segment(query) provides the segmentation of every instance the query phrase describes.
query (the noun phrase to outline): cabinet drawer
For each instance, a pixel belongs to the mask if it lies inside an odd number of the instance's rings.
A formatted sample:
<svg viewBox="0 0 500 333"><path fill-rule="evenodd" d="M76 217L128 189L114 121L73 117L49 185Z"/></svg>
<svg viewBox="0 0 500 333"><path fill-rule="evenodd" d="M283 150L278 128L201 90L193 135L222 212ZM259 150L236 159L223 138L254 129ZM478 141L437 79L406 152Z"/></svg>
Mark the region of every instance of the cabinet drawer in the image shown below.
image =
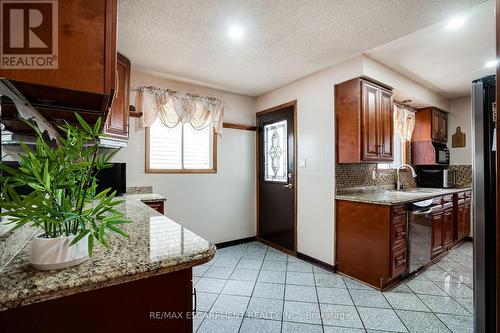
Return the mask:
<svg viewBox="0 0 500 333"><path fill-rule="evenodd" d="M391 235L391 240L392 248L394 249L398 249L404 247L406 248L407 244L407 225L406 221L403 223L397 223L393 224Z"/></svg>
<svg viewBox="0 0 500 333"><path fill-rule="evenodd" d="M401 216L402 216L406 217L407 209L406 205L398 205L400 206L395 206L393 207L393 211L394 217Z"/></svg>
<svg viewBox="0 0 500 333"><path fill-rule="evenodd" d="M145 202L145 204L162 214L164 214L164 201L153 201L149 202Z"/></svg>
<svg viewBox="0 0 500 333"><path fill-rule="evenodd" d="M398 250L394 250L392 251L391 260L391 277L395 277L401 274L406 271L407 265L407 251L406 247L405 247Z"/></svg>
<svg viewBox="0 0 500 333"><path fill-rule="evenodd" d="M443 201L443 197L441 196L439 197L433 198L433 205L441 205Z"/></svg>
<svg viewBox="0 0 500 333"><path fill-rule="evenodd" d="M471 191L466 191L464 192L459 192L457 195L458 199L469 198L471 197Z"/></svg>
<svg viewBox="0 0 500 333"><path fill-rule="evenodd" d="M452 195L447 195L443 196L443 203L449 203L453 202L453 195L451 194Z"/></svg>

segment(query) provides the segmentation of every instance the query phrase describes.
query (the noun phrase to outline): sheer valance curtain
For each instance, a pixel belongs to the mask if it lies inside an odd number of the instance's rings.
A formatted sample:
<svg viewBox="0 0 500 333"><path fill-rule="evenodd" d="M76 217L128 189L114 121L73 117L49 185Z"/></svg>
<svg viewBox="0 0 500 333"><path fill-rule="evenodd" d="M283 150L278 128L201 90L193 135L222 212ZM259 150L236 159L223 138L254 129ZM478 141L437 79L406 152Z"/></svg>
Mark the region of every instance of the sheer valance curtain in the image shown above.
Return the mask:
<svg viewBox="0 0 500 333"><path fill-rule="evenodd" d="M415 126L415 110L408 106L403 104L394 103L394 129L396 133L400 136L402 143L405 143L411 141L412 134Z"/></svg>
<svg viewBox="0 0 500 333"><path fill-rule="evenodd" d="M225 102L217 98L201 96L184 92L148 86L138 86L136 92L136 110L143 113L141 120L141 127L150 127L158 117L165 126L172 128L176 126L180 123L190 123L196 129L202 129L208 126L212 126L217 134L222 134L224 108Z"/></svg>

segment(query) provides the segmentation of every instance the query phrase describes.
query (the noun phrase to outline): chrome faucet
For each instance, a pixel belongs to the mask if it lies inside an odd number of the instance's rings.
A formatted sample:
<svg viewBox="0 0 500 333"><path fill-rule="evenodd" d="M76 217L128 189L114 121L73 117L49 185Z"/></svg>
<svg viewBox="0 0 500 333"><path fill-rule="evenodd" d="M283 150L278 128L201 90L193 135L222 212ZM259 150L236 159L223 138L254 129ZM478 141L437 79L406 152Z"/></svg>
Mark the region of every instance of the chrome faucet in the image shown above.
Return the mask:
<svg viewBox="0 0 500 333"><path fill-rule="evenodd" d="M407 164L401 164L397 169L397 177L396 190L398 191L402 189L402 185L400 179L400 170L404 167L408 167L410 170L411 168L412 176L412 177L416 178L417 176L417 175L414 169L411 165Z"/></svg>

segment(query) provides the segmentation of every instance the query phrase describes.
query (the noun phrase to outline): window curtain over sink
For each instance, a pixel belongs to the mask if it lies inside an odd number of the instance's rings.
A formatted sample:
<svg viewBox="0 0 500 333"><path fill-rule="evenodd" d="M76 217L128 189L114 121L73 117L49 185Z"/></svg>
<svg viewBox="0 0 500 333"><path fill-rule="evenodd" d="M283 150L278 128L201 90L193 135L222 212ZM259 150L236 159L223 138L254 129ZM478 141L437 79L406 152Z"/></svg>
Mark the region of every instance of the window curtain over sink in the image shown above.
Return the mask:
<svg viewBox="0 0 500 333"><path fill-rule="evenodd" d="M212 126L217 134L222 133L224 108L225 102L216 98L197 95L179 91L148 86L138 86L136 93L136 110L143 113L141 120L141 127L150 127L157 118L167 127L172 128L176 126L180 123L190 123L196 129L202 130L208 126Z"/></svg>
<svg viewBox="0 0 500 333"><path fill-rule="evenodd" d="M412 134L415 126L415 110L404 104L394 103L394 129L401 139L402 143L411 141Z"/></svg>

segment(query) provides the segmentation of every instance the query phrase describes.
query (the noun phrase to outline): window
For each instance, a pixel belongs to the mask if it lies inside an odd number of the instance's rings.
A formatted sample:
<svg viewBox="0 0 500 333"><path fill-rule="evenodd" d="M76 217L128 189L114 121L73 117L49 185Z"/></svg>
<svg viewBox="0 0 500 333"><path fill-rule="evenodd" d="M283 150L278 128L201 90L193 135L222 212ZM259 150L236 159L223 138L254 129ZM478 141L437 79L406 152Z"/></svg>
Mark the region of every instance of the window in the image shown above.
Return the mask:
<svg viewBox="0 0 500 333"><path fill-rule="evenodd" d="M382 163L377 165L377 169L381 170L386 169L397 169L401 164L408 163L407 152L407 142L403 143L399 134L395 133L393 138L394 142L394 161L390 163Z"/></svg>
<svg viewBox="0 0 500 333"><path fill-rule="evenodd" d="M146 128L146 173L216 173L216 151L217 139L211 126L209 126L201 130L195 130L189 123L185 124L179 123L175 128L168 128L158 119L148 128Z"/></svg>

